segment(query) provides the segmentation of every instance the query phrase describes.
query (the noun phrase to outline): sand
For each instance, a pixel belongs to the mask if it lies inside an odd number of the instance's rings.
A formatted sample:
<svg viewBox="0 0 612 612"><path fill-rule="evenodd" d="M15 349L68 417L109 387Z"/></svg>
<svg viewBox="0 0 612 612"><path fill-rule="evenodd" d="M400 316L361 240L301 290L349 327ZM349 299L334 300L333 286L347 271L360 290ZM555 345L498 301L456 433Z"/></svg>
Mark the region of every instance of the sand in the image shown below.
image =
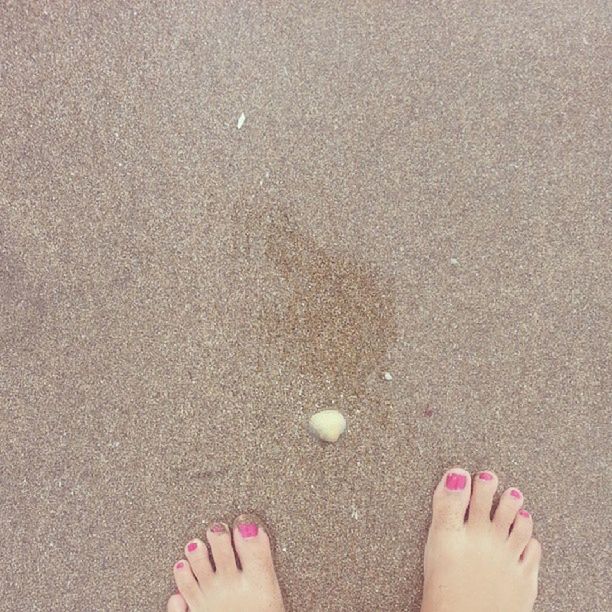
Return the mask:
<svg viewBox="0 0 612 612"><path fill-rule="evenodd" d="M609 15L604 2L539 2L372 2L342 3L158 2L8 2L1 8L0 171L0 538L2 610L157 611L172 591L171 568L188 539L202 534L206 522L256 511L269 525L288 611L417 611L431 491L446 466L496 469L503 485L522 488L545 551L538 612L608 611L609 472L607 468L610 330L609 119ZM347 416L348 430L333 446L317 442L308 432L308 417L321 409L337 409Z"/></svg>

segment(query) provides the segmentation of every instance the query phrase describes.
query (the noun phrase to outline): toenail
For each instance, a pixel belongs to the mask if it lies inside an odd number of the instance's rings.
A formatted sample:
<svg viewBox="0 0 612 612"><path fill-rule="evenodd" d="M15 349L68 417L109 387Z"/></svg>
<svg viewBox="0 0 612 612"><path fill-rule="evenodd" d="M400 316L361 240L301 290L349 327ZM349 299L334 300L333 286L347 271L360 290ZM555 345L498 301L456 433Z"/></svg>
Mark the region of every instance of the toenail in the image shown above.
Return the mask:
<svg viewBox="0 0 612 612"><path fill-rule="evenodd" d="M181 561L179 562L177 562L175 566L176 569L182 569L184 567L184 563Z"/></svg>
<svg viewBox="0 0 612 612"><path fill-rule="evenodd" d="M445 485L447 489L452 490L462 490L465 488L467 481L467 477L463 474L455 473L451 473L447 475Z"/></svg>
<svg viewBox="0 0 612 612"><path fill-rule="evenodd" d="M480 472L479 474L479 478L480 480L489 481L493 480L493 475L489 472Z"/></svg>
<svg viewBox="0 0 612 612"><path fill-rule="evenodd" d="M521 499L522 497L522 496L521 492L516 489L512 489L510 490L510 494L513 498L517 499Z"/></svg>
<svg viewBox="0 0 612 612"><path fill-rule="evenodd" d="M258 535L258 525L252 522L250 523L242 523L238 525L238 530L240 534L243 538L250 538L254 537Z"/></svg>
<svg viewBox="0 0 612 612"><path fill-rule="evenodd" d="M225 525L221 523L214 523L210 528L211 533L220 534L225 533L227 530Z"/></svg>
<svg viewBox="0 0 612 612"><path fill-rule="evenodd" d="M195 542L190 542L187 546L187 550L188 552L192 552L196 550L198 546L199 545Z"/></svg>
<svg viewBox="0 0 612 612"><path fill-rule="evenodd" d="M523 509L520 509L518 512L519 515L523 517L528 518L530 517L530 513L527 511Z"/></svg>

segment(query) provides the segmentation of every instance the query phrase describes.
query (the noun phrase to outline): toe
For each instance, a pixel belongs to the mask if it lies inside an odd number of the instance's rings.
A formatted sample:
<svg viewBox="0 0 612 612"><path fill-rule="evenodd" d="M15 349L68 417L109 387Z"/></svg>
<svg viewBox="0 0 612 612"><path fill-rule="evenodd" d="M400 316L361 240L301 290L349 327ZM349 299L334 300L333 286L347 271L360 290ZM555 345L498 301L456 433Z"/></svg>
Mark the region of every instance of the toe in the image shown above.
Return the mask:
<svg viewBox="0 0 612 612"><path fill-rule="evenodd" d="M481 471L473 478L472 492L469 504L468 524L473 525L481 525L490 524L493 498L498 485L498 480L496 475L490 471Z"/></svg>
<svg viewBox="0 0 612 612"><path fill-rule="evenodd" d="M517 559L521 555L531 538L533 530L533 521L529 512L523 509L519 509L515 517L510 534L508 537L508 543L510 547L516 555Z"/></svg>
<svg viewBox="0 0 612 612"><path fill-rule="evenodd" d="M466 511L470 497L470 475L466 470L459 468L454 468L446 473L436 488L433 498L433 513L431 530L445 529L457 529L463 527Z"/></svg>
<svg viewBox="0 0 612 612"><path fill-rule="evenodd" d="M521 557L522 563L527 571L533 572L537 573L542 555L542 547L538 540L531 538L525 548Z"/></svg>
<svg viewBox="0 0 612 612"><path fill-rule="evenodd" d="M201 584L213 575L213 571L207 547L200 539L193 539L185 546L185 553L194 574L200 584Z"/></svg>
<svg viewBox="0 0 612 612"><path fill-rule="evenodd" d="M517 488L512 488L505 491L501 497L493 519L493 523L496 531L505 539L507 538L510 528L519 509L523 503L523 495Z"/></svg>
<svg viewBox="0 0 612 612"><path fill-rule="evenodd" d="M193 608L200 603L202 596L202 592L187 560L179 560L174 567L174 575L177 587L181 596L183 597L189 607Z"/></svg>
<svg viewBox="0 0 612 612"><path fill-rule="evenodd" d="M207 531L206 536L211 548L212 556L217 574L224 573L234 573L238 571L237 567L235 554L228 526L223 523L214 523Z"/></svg>
<svg viewBox="0 0 612 612"><path fill-rule="evenodd" d="M234 525L234 542L243 572L248 575L252 573L262 575L267 574L274 575L273 562L270 542L267 534L259 522L254 517L242 516L237 518Z"/></svg>
<svg viewBox="0 0 612 612"><path fill-rule="evenodd" d="M171 596L168 602L167 607L167 612L187 612L187 604L184 599L180 594L176 594Z"/></svg>

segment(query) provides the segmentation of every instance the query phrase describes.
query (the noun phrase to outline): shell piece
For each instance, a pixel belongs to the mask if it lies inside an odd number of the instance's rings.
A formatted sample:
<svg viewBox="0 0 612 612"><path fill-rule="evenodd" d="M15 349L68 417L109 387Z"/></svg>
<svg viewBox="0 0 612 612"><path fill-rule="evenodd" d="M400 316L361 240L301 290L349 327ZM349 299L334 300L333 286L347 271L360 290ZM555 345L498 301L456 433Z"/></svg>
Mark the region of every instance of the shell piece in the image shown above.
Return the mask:
<svg viewBox="0 0 612 612"><path fill-rule="evenodd" d="M313 415L310 419L309 425L311 430L322 440L328 442L336 442L340 436L346 429L346 419L338 410L323 410Z"/></svg>

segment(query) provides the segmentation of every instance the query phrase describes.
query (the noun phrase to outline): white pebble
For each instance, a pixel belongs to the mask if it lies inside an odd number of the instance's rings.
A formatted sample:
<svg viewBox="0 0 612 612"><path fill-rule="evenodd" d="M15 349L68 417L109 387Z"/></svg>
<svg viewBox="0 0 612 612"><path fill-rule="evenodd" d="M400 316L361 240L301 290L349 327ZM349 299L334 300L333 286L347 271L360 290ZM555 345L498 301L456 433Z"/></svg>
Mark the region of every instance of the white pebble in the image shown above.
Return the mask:
<svg viewBox="0 0 612 612"><path fill-rule="evenodd" d="M450 259L450 263L453 265L458 265L459 263L458 259L453 257L451 258Z"/></svg>
<svg viewBox="0 0 612 612"><path fill-rule="evenodd" d="M392 376L390 372L384 372L384 379L388 381L391 381L393 377Z"/></svg>
<svg viewBox="0 0 612 612"><path fill-rule="evenodd" d="M243 111L240 116L237 123L237 129L241 129L245 123L246 117Z"/></svg>
<svg viewBox="0 0 612 612"><path fill-rule="evenodd" d="M336 442L340 436L346 429L346 419L338 410L323 410L313 415L310 419L309 425L311 430L322 440L328 442Z"/></svg>

